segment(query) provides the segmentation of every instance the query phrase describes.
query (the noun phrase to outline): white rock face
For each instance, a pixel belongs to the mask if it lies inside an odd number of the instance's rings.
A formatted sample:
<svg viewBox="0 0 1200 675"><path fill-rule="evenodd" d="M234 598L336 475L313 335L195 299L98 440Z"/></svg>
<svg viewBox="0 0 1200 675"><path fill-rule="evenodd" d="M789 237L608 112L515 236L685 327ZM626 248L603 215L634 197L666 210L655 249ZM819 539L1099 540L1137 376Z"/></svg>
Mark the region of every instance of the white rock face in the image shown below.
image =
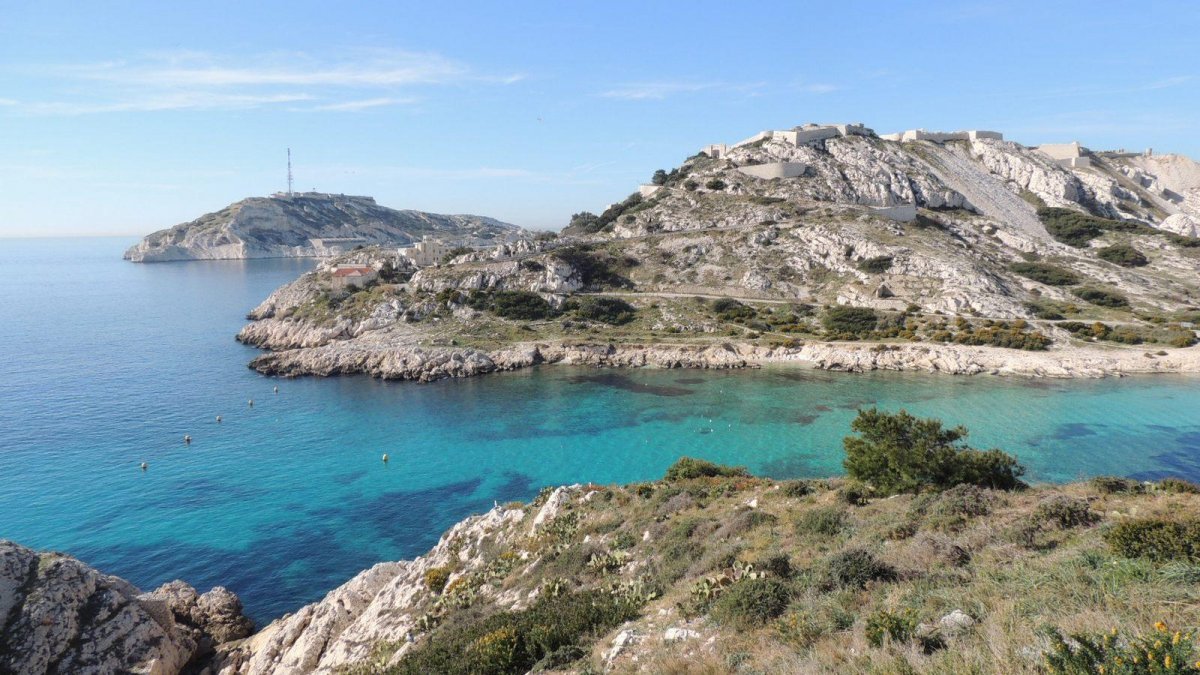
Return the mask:
<svg viewBox="0 0 1200 675"><path fill-rule="evenodd" d="M428 554L410 561L380 563L327 594L325 598L278 620L247 640L225 648L218 672L222 675L284 675L306 673L333 673L339 667L367 659L379 641L404 641L417 627L419 600L429 595L423 575L430 569L457 561L459 574L468 573L484 563L480 550L489 540L505 542L505 537L517 536L525 511L499 506L482 515L466 519L452 527ZM406 644L396 653L396 659L407 651Z"/></svg>
<svg viewBox="0 0 1200 675"><path fill-rule="evenodd" d="M1200 236L1200 217L1182 214L1174 214L1164 219L1158 226L1161 229L1181 235L1191 237L1196 237Z"/></svg>
<svg viewBox="0 0 1200 675"><path fill-rule="evenodd" d="M519 239L524 231L507 223L480 216L434 214L408 210L400 211L377 205L372 198L318 193L299 193L293 196L246 199L187 223L153 233L126 252L124 258L136 262L158 262L203 259L233 259L313 256L319 254L309 240L315 238L357 238L368 244L399 246L408 245L426 235L483 244Z"/></svg>
<svg viewBox="0 0 1200 675"><path fill-rule="evenodd" d="M149 675L176 675L194 658L204 658L215 642L243 637L250 633L250 622L241 615L241 604L233 594L219 588L201 596L188 585L176 581L151 594L142 594L125 580L103 574L73 558L55 553L41 553L0 539L0 671L33 675L44 673L143 673ZM188 622L176 621L186 612Z"/></svg>

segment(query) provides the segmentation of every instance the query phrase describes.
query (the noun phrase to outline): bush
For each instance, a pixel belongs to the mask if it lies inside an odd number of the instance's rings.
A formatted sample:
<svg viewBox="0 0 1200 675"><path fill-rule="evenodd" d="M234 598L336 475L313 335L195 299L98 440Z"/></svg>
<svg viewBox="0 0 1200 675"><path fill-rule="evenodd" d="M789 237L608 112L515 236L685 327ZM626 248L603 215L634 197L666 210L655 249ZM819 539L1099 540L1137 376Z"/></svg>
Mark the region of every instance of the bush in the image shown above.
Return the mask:
<svg viewBox="0 0 1200 675"><path fill-rule="evenodd" d="M442 256L441 264L446 264L458 256L473 252L472 248L463 246L459 246L452 249Z"/></svg>
<svg viewBox="0 0 1200 675"><path fill-rule="evenodd" d="M888 640L900 643L905 643L910 641L914 635L917 627L917 621L915 613L910 609L899 612L892 612L888 610L881 610L869 615L866 621L865 632L869 644L874 647L880 647Z"/></svg>
<svg viewBox="0 0 1200 675"><path fill-rule="evenodd" d="M975 485L963 484L953 487L939 494L920 496L914 501L910 510L914 513L939 517L976 517L990 514L994 497Z"/></svg>
<svg viewBox="0 0 1200 675"><path fill-rule="evenodd" d="M583 296L572 300L572 307L580 319L596 321L613 325L623 325L632 322L636 315L636 308L630 304L618 298L598 296Z"/></svg>
<svg viewBox="0 0 1200 675"><path fill-rule="evenodd" d="M1046 320L1062 320L1064 316L1058 307L1052 303L1044 302L1030 302L1025 304L1025 308L1036 318Z"/></svg>
<svg viewBox="0 0 1200 675"><path fill-rule="evenodd" d="M543 596L526 610L500 612L481 620L447 622L432 633L430 638L405 655L389 672L424 675L428 673L467 673L492 675L526 673L545 658L548 663L565 650L637 616L638 606L604 591L587 591L555 597Z"/></svg>
<svg viewBox="0 0 1200 675"><path fill-rule="evenodd" d="M797 498L805 496L810 494L814 491L812 486L809 481L803 480L791 480L783 483L781 487L782 492L786 497Z"/></svg>
<svg viewBox="0 0 1200 675"><path fill-rule="evenodd" d="M670 481L685 480L706 477L746 477L750 475L745 467L733 467L721 465L704 460L684 456L668 468L663 480Z"/></svg>
<svg viewBox="0 0 1200 675"><path fill-rule="evenodd" d="M1110 476L1096 476L1091 481L1091 485L1099 492L1105 494L1134 493L1142 492L1141 485L1139 482L1126 478Z"/></svg>
<svg viewBox="0 0 1200 675"><path fill-rule="evenodd" d="M490 297L490 309L497 315L503 318L518 320L532 320L545 319L553 316L557 313L546 300L536 293L525 291L497 291Z"/></svg>
<svg viewBox="0 0 1200 675"><path fill-rule="evenodd" d="M424 580L426 585L429 590L435 593L441 593L448 581L451 574L450 567L434 567L427 570L424 576Z"/></svg>
<svg viewBox="0 0 1200 675"><path fill-rule="evenodd" d="M837 306L829 309L825 314L822 321L826 329L832 333L857 337L875 330L878 320L878 316L874 309L864 307L842 306Z"/></svg>
<svg viewBox="0 0 1200 675"><path fill-rule="evenodd" d="M1070 529L1076 527L1092 525L1100 520L1100 516L1091 511L1086 500L1064 495L1054 495L1040 502L1032 514L1032 518L1035 524L1056 526L1060 529Z"/></svg>
<svg viewBox="0 0 1200 675"><path fill-rule="evenodd" d="M731 322L743 322L757 317L757 313L755 309L740 302L729 298L721 298L713 301L712 308L719 320Z"/></svg>
<svg viewBox="0 0 1200 675"><path fill-rule="evenodd" d="M1129 303L1126 297L1118 293L1101 289L1093 288L1079 288L1071 290L1074 295L1090 303L1100 306L1112 308L1127 308Z"/></svg>
<svg viewBox="0 0 1200 675"><path fill-rule="evenodd" d="M1090 241L1106 231L1119 231L1145 233L1148 228L1137 223L1100 218L1065 208L1047 207L1038 209L1037 214L1049 233L1059 241L1078 248L1086 247Z"/></svg>
<svg viewBox="0 0 1200 675"><path fill-rule="evenodd" d="M965 427L943 429L941 421L934 419L919 419L902 410L894 415L873 409L860 411L851 426L860 436L848 436L843 441L847 456L843 464L851 477L872 485L883 495L919 491L926 488L945 489L964 483L994 489L1015 489L1024 486L1018 478L1025 472L1014 457L996 449L982 451L973 449L960 442L968 435Z"/></svg>
<svg viewBox="0 0 1200 675"><path fill-rule="evenodd" d="M826 536L833 536L839 534L845 526L846 514L842 507L832 506L809 509L800 514L796 521L795 528L797 533L803 535L808 534Z"/></svg>
<svg viewBox="0 0 1200 675"><path fill-rule="evenodd" d="M1174 520L1163 518L1145 518L1120 522L1104 534L1105 540L1113 551L1119 555L1130 558L1145 558L1157 563L1176 561L1200 563L1200 520Z"/></svg>
<svg viewBox="0 0 1200 675"><path fill-rule="evenodd" d="M1102 248L1096 251L1098 257L1104 260L1120 266L1130 268L1144 266L1149 263L1148 259L1136 249L1131 246L1123 244L1119 244Z"/></svg>
<svg viewBox="0 0 1200 675"><path fill-rule="evenodd" d="M857 266L860 271L871 274L879 274L888 271L892 266L894 260L892 256L877 256L860 261Z"/></svg>
<svg viewBox="0 0 1200 675"><path fill-rule="evenodd" d="M1052 286L1068 286L1075 285L1081 282L1081 278L1072 271L1051 264L1032 262L1020 262L1011 264L1009 269L1015 273L1041 283Z"/></svg>
<svg viewBox="0 0 1200 675"><path fill-rule="evenodd" d="M787 584L779 579L767 577L766 578L746 579L735 583L724 591L712 606L710 616L720 624L737 628L749 628L762 625L782 614L790 602L791 592Z"/></svg>
<svg viewBox="0 0 1200 675"><path fill-rule="evenodd" d="M1172 633L1164 623L1158 622L1153 633L1124 638L1116 628L1105 634L1092 634L1076 633L1066 638L1057 630L1052 628L1046 631L1052 645L1043 655L1046 671L1052 675L1077 675L1085 673L1109 673L1125 675L1137 675L1158 673L1200 674L1200 664L1195 632Z"/></svg>
<svg viewBox="0 0 1200 675"><path fill-rule="evenodd" d="M725 182L717 178L714 178L709 180L705 183L705 187L710 190L716 190L714 191L724 190L726 186Z"/></svg>
<svg viewBox="0 0 1200 675"><path fill-rule="evenodd" d="M615 260L605 252L597 251L594 247L586 245L575 245L554 249L550 254L555 258L571 266L578 274L585 290L602 290L606 288L621 288L630 286L629 280L619 274L617 268L620 261Z"/></svg>
<svg viewBox="0 0 1200 675"><path fill-rule="evenodd" d="M880 561L869 551L859 548L849 548L836 553L827 560L826 569L829 585L836 588L862 588L872 581L890 581L896 579L896 571L890 566Z"/></svg>
<svg viewBox="0 0 1200 675"><path fill-rule="evenodd" d="M1158 490L1169 493L1186 494L1200 494L1200 485L1177 477L1168 477L1159 481L1156 486Z"/></svg>

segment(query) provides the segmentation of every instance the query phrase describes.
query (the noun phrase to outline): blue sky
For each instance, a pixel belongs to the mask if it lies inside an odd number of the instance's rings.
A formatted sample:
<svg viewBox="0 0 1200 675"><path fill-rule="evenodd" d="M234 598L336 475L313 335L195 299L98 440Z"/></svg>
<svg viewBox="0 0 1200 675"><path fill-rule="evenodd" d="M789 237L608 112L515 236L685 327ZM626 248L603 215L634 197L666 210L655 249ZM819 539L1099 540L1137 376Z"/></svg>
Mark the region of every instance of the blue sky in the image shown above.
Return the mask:
<svg viewBox="0 0 1200 675"><path fill-rule="evenodd" d="M760 130L809 122L861 121L881 132L911 129L993 128L1022 143L1079 140L1093 149L1151 147L1200 157L1200 3L1192 2L747 2L394 2L0 2L0 236L139 234L187 220L247 196L285 188L285 149L293 150L297 188L371 195L390 207L489 215L533 228L560 228L574 211L599 209L631 192L657 168L670 168L707 143L739 140Z"/></svg>

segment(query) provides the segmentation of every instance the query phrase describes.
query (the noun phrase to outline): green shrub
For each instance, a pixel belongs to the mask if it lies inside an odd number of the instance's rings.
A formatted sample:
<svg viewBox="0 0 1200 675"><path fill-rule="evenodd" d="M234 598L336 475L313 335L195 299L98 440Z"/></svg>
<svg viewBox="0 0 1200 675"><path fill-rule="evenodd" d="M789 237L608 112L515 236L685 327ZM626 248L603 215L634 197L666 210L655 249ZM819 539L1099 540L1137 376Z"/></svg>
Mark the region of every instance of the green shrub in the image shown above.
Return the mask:
<svg viewBox="0 0 1200 675"><path fill-rule="evenodd" d="M755 309L736 300L728 298L721 298L713 301L712 306L713 310L718 318L723 321L734 322L740 322L756 318L757 314Z"/></svg>
<svg viewBox="0 0 1200 675"><path fill-rule="evenodd" d="M871 274L879 274L887 271L892 267L894 260L892 256L877 256L860 261L857 266L860 271Z"/></svg>
<svg viewBox="0 0 1200 675"><path fill-rule="evenodd" d="M1051 264L1034 262L1020 262L1011 264L1009 269L1017 274L1047 285L1056 286L1068 286L1075 285L1081 282L1081 278L1072 271Z"/></svg>
<svg viewBox="0 0 1200 675"><path fill-rule="evenodd" d="M1179 348L1186 348L1195 345L1197 341L1195 334L1189 331L1189 332L1176 334L1169 338L1168 342L1171 346Z"/></svg>
<svg viewBox="0 0 1200 675"><path fill-rule="evenodd" d="M434 593L440 593L445 587L451 574L451 569L444 566L442 567L434 567L427 570L424 576L424 580L427 588Z"/></svg>
<svg viewBox="0 0 1200 675"><path fill-rule="evenodd" d="M848 548L834 554L826 562L826 572L829 585L836 588L861 588L873 581L890 581L896 579L896 572L894 568L878 560L870 551L859 548Z"/></svg>
<svg viewBox="0 0 1200 675"><path fill-rule="evenodd" d="M1174 634L1160 621L1150 634L1123 637L1116 627L1106 634L1093 634L1076 633L1066 638L1056 629L1045 630L1051 646L1043 655L1046 671L1052 675L1081 675L1087 673L1107 673L1119 675L1147 675L1159 673L1181 673L1194 675L1200 672L1200 653L1197 649L1196 635L1192 632Z"/></svg>
<svg viewBox="0 0 1200 675"><path fill-rule="evenodd" d="M1104 534L1105 540L1114 552L1127 558L1145 558L1157 563L1176 561L1200 563L1200 520L1175 520L1163 518L1144 518L1120 522Z"/></svg>
<svg viewBox="0 0 1200 675"><path fill-rule="evenodd" d="M1169 493L1184 494L1200 494L1200 485L1177 477L1169 477L1159 480L1156 486L1158 490Z"/></svg>
<svg viewBox="0 0 1200 675"><path fill-rule="evenodd" d="M712 178L705 183L705 187L710 190L724 190L726 186L725 182L717 178Z"/></svg>
<svg viewBox="0 0 1200 675"><path fill-rule="evenodd" d="M620 274L619 269L625 262L613 258L610 254L591 245L573 245L554 249L550 255L560 261L569 265L576 271L585 290L603 290L607 288L623 288L631 286L631 282Z"/></svg>
<svg viewBox="0 0 1200 675"><path fill-rule="evenodd" d="M675 481L706 477L747 477L751 474L744 467L733 467L721 465L704 460L684 456L669 467L664 477L665 481Z"/></svg>
<svg viewBox="0 0 1200 675"><path fill-rule="evenodd" d="M744 579L727 588L718 598L710 610L710 616L720 624L737 628L749 628L762 625L782 614L790 602L791 590L785 582L773 577L752 579Z"/></svg>
<svg viewBox="0 0 1200 675"><path fill-rule="evenodd" d="M542 596L530 607L524 610L501 612L480 620L448 621L433 631L428 639L406 654L389 672L416 675L432 673L465 673L495 675L525 673L544 660L548 664L567 649L636 617L639 609L637 605L604 591L586 591L554 597Z"/></svg>
<svg viewBox="0 0 1200 675"><path fill-rule="evenodd" d="M1056 495L1043 500L1035 509L1031 517L1034 523L1041 525L1051 525L1063 529L1092 525L1100 520L1100 516L1091 511L1086 500L1064 495Z"/></svg>
<svg viewBox="0 0 1200 675"><path fill-rule="evenodd" d="M917 627L917 621L915 613L910 609L894 612L885 609L873 613L866 619L865 633L869 644L874 647L881 647L888 640L899 643L908 643L913 637Z"/></svg>
<svg viewBox="0 0 1200 675"><path fill-rule="evenodd" d="M1118 244L1098 249L1096 252L1098 257L1104 260L1120 266L1129 268L1143 266L1149 263L1148 259L1140 252L1131 246L1123 244Z"/></svg>
<svg viewBox="0 0 1200 675"><path fill-rule="evenodd" d="M878 322L878 316L874 309L864 307L842 306L836 306L829 309L822 319L823 324L828 331L835 334L857 337L870 332L874 330Z"/></svg>
<svg viewBox="0 0 1200 675"><path fill-rule="evenodd" d="M1058 306L1052 303L1051 302L1030 302L1025 304L1025 308L1036 318L1046 320L1062 320L1064 316Z"/></svg>
<svg viewBox="0 0 1200 675"><path fill-rule="evenodd" d="M536 293L525 291L496 291L491 298L491 310L500 317L517 320L532 320L545 319L553 316L557 313L546 300Z"/></svg>
<svg viewBox="0 0 1200 675"><path fill-rule="evenodd" d="M943 430L941 421L934 419L919 419L902 410L894 415L874 409L860 411L851 428L861 436L848 436L843 441L847 456L843 464L850 476L874 486L881 495L920 491L926 488L945 489L964 483L994 489L1015 489L1023 486L1019 478L1025 471L1012 456L996 449L984 451L972 449L962 442L968 433L964 427Z"/></svg>
<svg viewBox="0 0 1200 675"><path fill-rule="evenodd" d="M806 480L791 480L784 482L781 486L782 493L787 497L797 498L809 495L814 491L810 482Z"/></svg>
<svg viewBox="0 0 1200 675"><path fill-rule="evenodd" d="M960 524L971 518L990 514L994 500L991 494L974 485L968 484L961 484L939 493L919 495L910 506L910 517L927 516L932 519L932 524L940 528Z"/></svg>
<svg viewBox="0 0 1200 675"><path fill-rule="evenodd" d="M1078 248L1086 247L1090 241L1106 231L1116 231L1146 233L1155 233L1152 229L1138 223L1100 218L1065 208L1047 207L1038 209L1037 214L1049 233L1059 241Z"/></svg>
<svg viewBox="0 0 1200 675"><path fill-rule="evenodd" d="M1094 288L1078 288L1071 291L1074 295L1090 303L1100 306L1112 308L1127 308L1129 305L1128 299L1124 296L1117 292Z"/></svg>
<svg viewBox="0 0 1200 675"><path fill-rule="evenodd" d="M839 488L837 492L837 497L844 503L850 506L862 506L866 504L870 495L868 487L861 482L856 480L849 480L844 482Z"/></svg>
<svg viewBox="0 0 1200 675"><path fill-rule="evenodd" d="M1133 493L1138 493L1143 491L1140 483L1130 479L1112 476L1098 476L1091 479L1091 485L1099 492L1106 494Z"/></svg>
<svg viewBox="0 0 1200 675"><path fill-rule="evenodd" d="M612 325L623 325L632 322L636 315L636 308L627 302L618 298L599 296L583 296L572 299L570 306L580 319L602 322Z"/></svg>
<svg viewBox="0 0 1200 675"><path fill-rule="evenodd" d="M796 519L795 528L797 533L803 535L808 534L826 536L833 536L839 534L845 527L846 514L843 508L835 506L828 506L809 509L800 514Z"/></svg>

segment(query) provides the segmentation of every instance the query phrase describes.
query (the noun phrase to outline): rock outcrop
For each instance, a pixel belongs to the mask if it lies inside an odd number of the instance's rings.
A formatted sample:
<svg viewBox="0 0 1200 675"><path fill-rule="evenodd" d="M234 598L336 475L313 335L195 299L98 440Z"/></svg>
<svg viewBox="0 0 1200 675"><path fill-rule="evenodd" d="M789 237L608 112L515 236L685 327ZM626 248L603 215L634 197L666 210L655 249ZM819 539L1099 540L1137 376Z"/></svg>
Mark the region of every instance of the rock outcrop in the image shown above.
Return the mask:
<svg viewBox="0 0 1200 675"><path fill-rule="evenodd" d="M220 587L202 595L182 582L173 582L145 595L121 578L106 575L69 556L35 551L0 539L0 671L33 675L44 673L143 673L149 675L171 675L204 666L216 643L247 637L253 626L241 613L241 604L235 595Z"/></svg>
<svg viewBox="0 0 1200 675"><path fill-rule="evenodd" d="M229 259L307 257L326 254L329 249L311 240L350 240L351 244L405 246L428 236L475 245L487 245L517 240L525 233L520 228L491 218L467 215L442 215L409 210L396 210L380 206L372 198L318 193L297 193L263 198L249 198L194 220L149 235L125 253L125 259L135 262L156 262L203 259Z"/></svg>

